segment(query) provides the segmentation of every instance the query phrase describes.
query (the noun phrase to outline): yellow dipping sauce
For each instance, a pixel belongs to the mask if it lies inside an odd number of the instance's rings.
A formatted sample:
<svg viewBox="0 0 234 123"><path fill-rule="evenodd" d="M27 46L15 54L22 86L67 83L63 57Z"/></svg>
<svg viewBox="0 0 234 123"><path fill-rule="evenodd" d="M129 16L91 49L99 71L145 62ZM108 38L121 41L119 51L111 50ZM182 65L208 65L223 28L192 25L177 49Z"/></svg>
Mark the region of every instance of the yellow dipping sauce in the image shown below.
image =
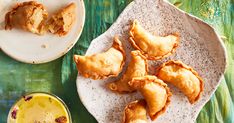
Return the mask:
<svg viewBox="0 0 234 123"><path fill-rule="evenodd" d="M8 115L8 123L70 123L71 121L70 114L67 107L66 106L60 99L55 96L45 93L32 93L28 95L21 98L11 109Z"/></svg>

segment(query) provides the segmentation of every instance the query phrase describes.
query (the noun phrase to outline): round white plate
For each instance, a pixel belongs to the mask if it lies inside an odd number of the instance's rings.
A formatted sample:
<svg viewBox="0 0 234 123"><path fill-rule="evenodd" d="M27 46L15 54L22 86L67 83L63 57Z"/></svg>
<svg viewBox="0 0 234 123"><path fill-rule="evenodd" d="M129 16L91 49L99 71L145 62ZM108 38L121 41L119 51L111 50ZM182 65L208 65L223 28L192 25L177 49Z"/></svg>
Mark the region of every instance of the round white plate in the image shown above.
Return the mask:
<svg viewBox="0 0 234 123"><path fill-rule="evenodd" d="M13 6L18 2L23 2L27 0L0 0L0 14L4 16L0 16L0 47L6 54L15 59L22 62L36 64L48 62L56 59L62 56L68 52L75 44L79 38L83 29L85 18L85 8L83 0L37 0L38 2L43 4L46 8L50 15L52 14L62 7L65 6L71 2L73 2L77 4L76 11L77 17L75 22L72 28L69 33L65 36L61 37L48 33L44 35L40 36L35 34L18 29L4 30L4 24L5 26L4 19L5 15L11 8Z"/></svg>
<svg viewBox="0 0 234 123"><path fill-rule="evenodd" d="M165 35L177 32L180 34L181 38L179 46L176 51L176 53L164 59L155 61L149 61L149 74L155 74L156 67L169 59L180 60L192 67L197 71L204 80L204 90L199 101L192 105L188 101L185 95L173 86L169 85L172 92L171 102L165 113L159 116L153 123L188 123L195 122L197 116L199 112L217 88L224 73L226 65L226 53L225 48L221 40L212 27L199 19L180 10L173 6L165 0L135 0L127 6L117 20L104 34L93 40L85 55L89 55L102 52L109 48L112 44L114 35L119 35L120 39L123 43L125 47L127 56L126 64L123 71L125 70L130 60L130 51L133 50L131 45L128 43L129 37L128 33L132 19L138 19L143 27L151 33L161 35ZM102 80L97 80L87 79L79 75L77 78L77 90L80 98L87 110L96 118L99 123L120 123L123 116L123 112L124 108L128 103L137 99L141 99L142 97L139 93L123 94L115 94L105 87L105 84L121 77L122 73L119 77Z"/></svg>

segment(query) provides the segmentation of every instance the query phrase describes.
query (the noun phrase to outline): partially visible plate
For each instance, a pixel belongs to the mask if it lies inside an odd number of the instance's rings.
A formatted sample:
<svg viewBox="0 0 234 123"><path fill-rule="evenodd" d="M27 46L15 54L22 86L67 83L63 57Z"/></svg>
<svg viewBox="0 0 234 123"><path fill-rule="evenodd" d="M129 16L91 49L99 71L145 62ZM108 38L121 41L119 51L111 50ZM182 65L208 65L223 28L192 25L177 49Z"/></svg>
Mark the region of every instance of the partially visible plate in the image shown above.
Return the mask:
<svg viewBox="0 0 234 123"><path fill-rule="evenodd" d="M165 35L177 32L180 34L181 38L179 46L176 51L176 53L167 58L161 60L149 62L149 66L150 74L155 74L155 68L170 59L179 60L192 67L197 71L204 80L204 91L199 101L194 104L190 104L185 96L176 88L170 85L169 86L173 94L171 100L171 102L165 113L159 116L153 123L191 123L195 121L201 109L210 98L218 86L226 68L226 51L223 43L213 28L201 20L178 9L165 0L135 0L126 7L117 20L104 34L93 40L85 55L89 55L105 51L110 47L113 41L114 35L119 35L120 39L123 43L126 49L127 57L127 62L123 70L124 72L130 60L130 51L134 49L132 47L128 41L129 37L128 34L130 26L132 20L138 19L143 27L151 33L159 35ZM128 103L137 99L141 99L142 97L139 93L123 94L115 94L105 87L105 83L113 81L121 77L122 73L119 77L102 80L97 80L87 79L78 74L77 81L77 91L82 102L87 109L96 119L100 123L120 123L123 116L123 112L124 108Z"/></svg>
<svg viewBox="0 0 234 123"><path fill-rule="evenodd" d="M46 8L50 15L55 12L62 7L70 3L71 2L75 2L77 6L76 8L77 18L71 30L66 36L62 37L48 33L45 35L41 36L28 32L18 29L4 30L4 24L5 26L4 19L5 15L11 8L13 6L18 2L23 2L27 0L0 0L0 14L3 16L0 16L0 47L6 54L15 59L22 62L36 64L48 62L56 59L62 56L68 52L75 44L79 38L83 29L85 18L85 8L83 0L36 0L43 4Z"/></svg>

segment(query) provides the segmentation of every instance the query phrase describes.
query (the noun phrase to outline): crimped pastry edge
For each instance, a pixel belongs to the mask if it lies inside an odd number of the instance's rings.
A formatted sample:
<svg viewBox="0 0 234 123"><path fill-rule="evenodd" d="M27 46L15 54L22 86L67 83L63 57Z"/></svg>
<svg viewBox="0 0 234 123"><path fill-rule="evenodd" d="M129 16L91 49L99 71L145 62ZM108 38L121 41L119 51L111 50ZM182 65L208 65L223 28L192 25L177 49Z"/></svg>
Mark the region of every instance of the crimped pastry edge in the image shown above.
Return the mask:
<svg viewBox="0 0 234 123"><path fill-rule="evenodd" d="M149 115L152 121L153 120L157 119L157 117L158 117L165 112L171 101L170 97L172 96L172 93L166 83L162 82L164 81L160 79L155 76L151 75L147 75L147 76L142 77L138 77L131 79L133 80L129 82L129 86L131 83L131 82L136 81L142 81L142 78L144 78L145 82L144 81L143 85L139 85L143 87L144 86L149 83L153 82L165 88L165 89L167 93L167 100L164 107L159 111L153 115L150 115L149 113Z"/></svg>
<svg viewBox="0 0 234 123"><path fill-rule="evenodd" d="M83 76L86 74L81 71L79 71L78 66L79 62L78 58L79 59L78 57L82 55L75 55L73 56L73 60L75 61L78 71L82 76L86 78L90 78L94 80L106 79L107 78L111 77L115 77L119 75L119 74L122 70L126 60L126 55L125 51L123 47L123 45L119 39L118 40L118 36L115 36L113 42L112 46L110 48L112 47L121 52L123 57L123 59L120 67L121 71L119 73L115 74L104 75L104 76L98 73L94 73L97 75L95 76L89 76L91 75L87 76Z"/></svg>
<svg viewBox="0 0 234 123"><path fill-rule="evenodd" d="M157 69L156 76L158 76L159 72L163 67L171 64L175 64L182 67L183 68L184 68L190 71L199 79L200 83L200 91L198 95L195 99L196 100L190 100L188 101L192 104L196 102L200 98L201 94L204 89L204 82L203 80L195 70L191 67L185 64L181 61L177 60L170 60L164 63L159 67Z"/></svg>
<svg viewBox="0 0 234 123"><path fill-rule="evenodd" d="M165 55L159 56L151 56L149 55L140 48L135 42L133 37L134 37L133 31L132 31L136 25L136 24L140 23L135 19L133 22L132 26L129 32L130 38L129 36L129 41L134 48L140 51L141 51L142 54L149 60L159 60L169 56L175 53L176 50L179 45L180 36L179 33L173 33L172 35L176 36L177 38L176 42L170 52L166 53Z"/></svg>

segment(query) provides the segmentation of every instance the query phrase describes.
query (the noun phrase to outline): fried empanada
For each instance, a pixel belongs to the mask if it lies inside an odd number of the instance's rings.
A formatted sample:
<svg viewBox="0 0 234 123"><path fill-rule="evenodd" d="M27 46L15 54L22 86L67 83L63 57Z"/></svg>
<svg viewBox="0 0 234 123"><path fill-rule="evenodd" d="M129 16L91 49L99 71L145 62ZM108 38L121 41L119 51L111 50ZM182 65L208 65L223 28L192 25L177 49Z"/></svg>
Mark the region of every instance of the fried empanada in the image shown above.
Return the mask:
<svg viewBox="0 0 234 123"><path fill-rule="evenodd" d="M155 76L148 75L146 76L140 77L136 77L132 79L133 80L129 82L129 84L131 87L136 89L140 91L147 103L149 111L149 115L152 120L154 120L160 115L165 112L167 107L170 103L170 96L172 95L169 88L168 88L166 83L159 79Z"/></svg>
<svg viewBox="0 0 234 123"><path fill-rule="evenodd" d="M146 112L147 114L146 108L146 104L145 100L141 99L143 100L137 100L130 103L126 106L124 110L124 114L123 118L122 123L147 123L147 117Z"/></svg>
<svg viewBox="0 0 234 123"><path fill-rule="evenodd" d="M17 4L12 10L5 15L5 30L14 28L12 27L18 28L25 29L23 30L29 31L33 33L40 34L40 35L45 33L46 31L45 26L45 22L47 18L48 14L43 5L34 1L28 1L30 2L25 2Z"/></svg>
<svg viewBox="0 0 234 123"><path fill-rule="evenodd" d="M134 19L133 24L130 30L130 42L134 48L140 50L143 55L146 56L147 59L152 60L156 60L161 59L170 55L174 52L177 47L179 43L179 38L178 34L172 34L165 37L157 36L155 36L146 31L139 23L136 19L135 21Z"/></svg>
<svg viewBox="0 0 234 123"><path fill-rule="evenodd" d="M199 98L203 89L203 81L196 71L195 71L190 67L186 65L180 61L174 61L172 60L165 63L159 67L158 71L156 75L161 79L164 81L172 84L178 88L187 96L189 101L191 104L197 101Z"/></svg>
<svg viewBox="0 0 234 123"><path fill-rule="evenodd" d="M57 12L56 14L52 15L52 16L49 21L47 25L48 26L48 30L52 33L54 34L58 34L59 36L63 36L67 34L71 29L73 25L76 18L76 14L75 11L76 7L75 3L72 3L68 5Z"/></svg>
<svg viewBox="0 0 234 123"><path fill-rule="evenodd" d="M74 55L74 60L76 63L78 71L80 74L87 78L91 78L95 80L100 79L104 79L108 77L113 77L118 76L122 69L125 63L126 55L123 47L121 41L117 38L119 37L115 37L113 43L112 47L105 52L97 54L92 55L90 56L86 56Z"/></svg>
<svg viewBox="0 0 234 123"><path fill-rule="evenodd" d="M107 84L108 88L114 91L121 93L126 93L135 91L136 89L131 88L128 84L128 82L132 80L133 77L143 76L147 75L148 68L147 67L147 61L145 57L139 52L141 51L135 50L137 51L132 51L131 54L132 58L126 71L120 80L113 82Z"/></svg>

